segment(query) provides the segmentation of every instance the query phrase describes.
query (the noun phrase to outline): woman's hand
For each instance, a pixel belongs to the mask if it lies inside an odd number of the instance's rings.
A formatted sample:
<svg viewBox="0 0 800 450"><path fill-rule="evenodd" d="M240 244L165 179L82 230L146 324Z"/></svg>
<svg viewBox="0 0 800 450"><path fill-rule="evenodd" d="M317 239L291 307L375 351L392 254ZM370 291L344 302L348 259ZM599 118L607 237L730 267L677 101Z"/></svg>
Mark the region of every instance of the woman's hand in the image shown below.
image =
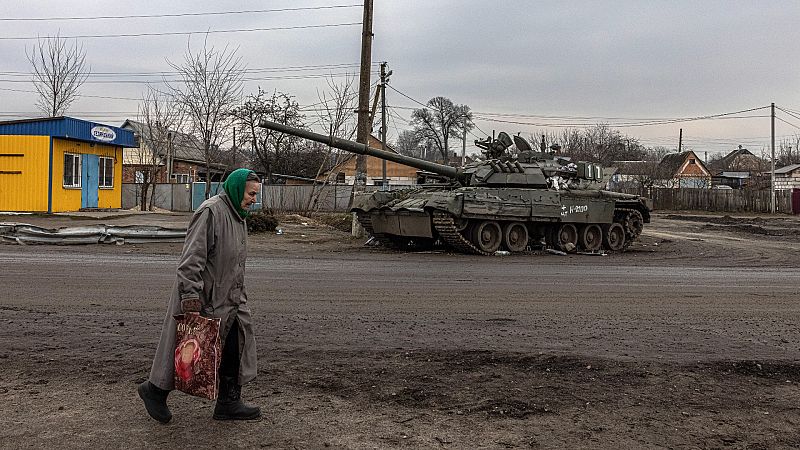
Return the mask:
<svg viewBox="0 0 800 450"><path fill-rule="evenodd" d="M181 300L181 309L184 314L194 313L199 314L202 308L202 304L199 298L190 298L188 299Z"/></svg>

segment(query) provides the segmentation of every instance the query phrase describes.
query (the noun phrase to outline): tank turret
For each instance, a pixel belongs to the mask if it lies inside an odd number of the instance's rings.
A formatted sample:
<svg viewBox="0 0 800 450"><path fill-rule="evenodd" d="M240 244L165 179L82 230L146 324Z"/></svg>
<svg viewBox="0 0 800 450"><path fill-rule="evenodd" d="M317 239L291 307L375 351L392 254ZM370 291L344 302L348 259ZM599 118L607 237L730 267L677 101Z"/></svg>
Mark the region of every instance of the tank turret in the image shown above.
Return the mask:
<svg viewBox="0 0 800 450"><path fill-rule="evenodd" d="M512 252L521 252L542 247L566 251L596 252L625 250L641 234L644 224L650 222L651 202L643 197L603 190L608 176L600 165L587 162L575 162L558 155L558 146L545 147L544 141L537 152L521 137L500 133L498 137L475 141L476 145L484 150L485 159L457 168L374 148L363 144L264 120L258 126L322 143L353 153L372 156L448 177L451 183L432 186L421 185L411 189L354 193L352 207L364 229L385 246L407 249L440 244L460 252L488 255L502 248Z"/></svg>

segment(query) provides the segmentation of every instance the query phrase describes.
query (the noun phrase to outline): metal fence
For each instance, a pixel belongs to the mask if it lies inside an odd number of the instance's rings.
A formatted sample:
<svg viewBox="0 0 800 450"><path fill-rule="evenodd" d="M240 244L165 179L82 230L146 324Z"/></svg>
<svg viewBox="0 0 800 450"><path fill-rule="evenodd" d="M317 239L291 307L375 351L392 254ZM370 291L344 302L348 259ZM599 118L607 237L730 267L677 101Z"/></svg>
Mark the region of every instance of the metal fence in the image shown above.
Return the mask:
<svg viewBox="0 0 800 450"><path fill-rule="evenodd" d="M258 209L262 207L278 211L311 211L344 212L349 211L353 187L345 185L312 186L308 185L263 185L254 208ZM189 184L156 184L152 203L154 207L174 211L192 212L205 198L205 184L201 182ZM129 209L140 206L142 184L124 183L122 187L122 209ZM218 193L221 188L218 183L212 183L211 195Z"/></svg>
<svg viewBox="0 0 800 450"><path fill-rule="evenodd" d="M312 211L343 212L349 210L353 186L339 185L313 186L309 185L265 185L262 192L263 206L276 211Z"/></svg>
<svg viewBox="0 0 800 450"><path fill-rule="evenodd" d="M648 195L653 201L653 207L657 210L693 210L715 212L730 212L771 213L771 192L767 190L734 190L711 189L685 188L676 189L670 188L653 188ZM792 214L791 191L776 191L776 213ZM624 189L620 191L634 194L641 195L638 189Z"/></svg>
<svg viewBox="0 0 800 450"><path fill-rule="evenodd" d="M153 196L152 203L154 207L167 210L188 212L192 211L191 184L155 184L154 189L150 191ZM122 188L122 209L129 209L140 206L141 200L142 185L134 183L123 183Z"/></svg>

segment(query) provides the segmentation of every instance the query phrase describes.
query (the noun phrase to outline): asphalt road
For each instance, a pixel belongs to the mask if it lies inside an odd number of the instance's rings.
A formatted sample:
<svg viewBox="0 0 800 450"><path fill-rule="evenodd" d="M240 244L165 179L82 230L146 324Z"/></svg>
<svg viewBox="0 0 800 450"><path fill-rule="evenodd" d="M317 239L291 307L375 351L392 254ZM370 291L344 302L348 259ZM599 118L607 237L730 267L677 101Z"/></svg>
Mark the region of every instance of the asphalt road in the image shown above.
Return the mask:
<svg viewBox="0 0 800 450"><path fill-rule="evenodd" d="M638 358L680 361L716 359L800 359L798 295L800 291L800 271L784 268L728 267L724 268L609 265L600 257L584 257L573 261L550 257L481 258L438 254L362 254L296 258L286 254L276 257L250 256L246 283L252 308L271 345L385 349L401 346L447 349L511 349L524 352L561 352L612 358ZM110 320L136 313L159 320L173 281L177 255L91 253L91 247L67 248L0 246L0 284L3 298L0 305L70 313L88 310Z"/></svg>

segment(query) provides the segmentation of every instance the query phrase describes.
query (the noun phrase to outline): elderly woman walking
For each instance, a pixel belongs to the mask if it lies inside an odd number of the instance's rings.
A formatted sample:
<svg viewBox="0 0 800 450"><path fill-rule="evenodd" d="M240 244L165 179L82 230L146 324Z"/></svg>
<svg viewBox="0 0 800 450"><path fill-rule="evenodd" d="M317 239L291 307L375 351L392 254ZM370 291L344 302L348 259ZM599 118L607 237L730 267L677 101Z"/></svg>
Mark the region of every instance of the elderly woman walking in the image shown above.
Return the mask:
<svg viewBox="0 0 800 450"><path fill-rule="evenodd" d="M137 387L149 415L159 422L168 423L172 416L166 402L169 392L174 389L174 356L176 341L176 324L173 315L198 311L203 317L221 318L222 355L219 370L220 386L213 417L218 420L246 420L260 418L260 408L245 404L240 400L241 386L256 378L256 350L251 315L244 286L245 264L247 249L247 210L255 201L261 182L254 172L246 169L237 169L228 176L223 185L224 191L201 204L191 219L179 264L149 379Z"/></svg>

